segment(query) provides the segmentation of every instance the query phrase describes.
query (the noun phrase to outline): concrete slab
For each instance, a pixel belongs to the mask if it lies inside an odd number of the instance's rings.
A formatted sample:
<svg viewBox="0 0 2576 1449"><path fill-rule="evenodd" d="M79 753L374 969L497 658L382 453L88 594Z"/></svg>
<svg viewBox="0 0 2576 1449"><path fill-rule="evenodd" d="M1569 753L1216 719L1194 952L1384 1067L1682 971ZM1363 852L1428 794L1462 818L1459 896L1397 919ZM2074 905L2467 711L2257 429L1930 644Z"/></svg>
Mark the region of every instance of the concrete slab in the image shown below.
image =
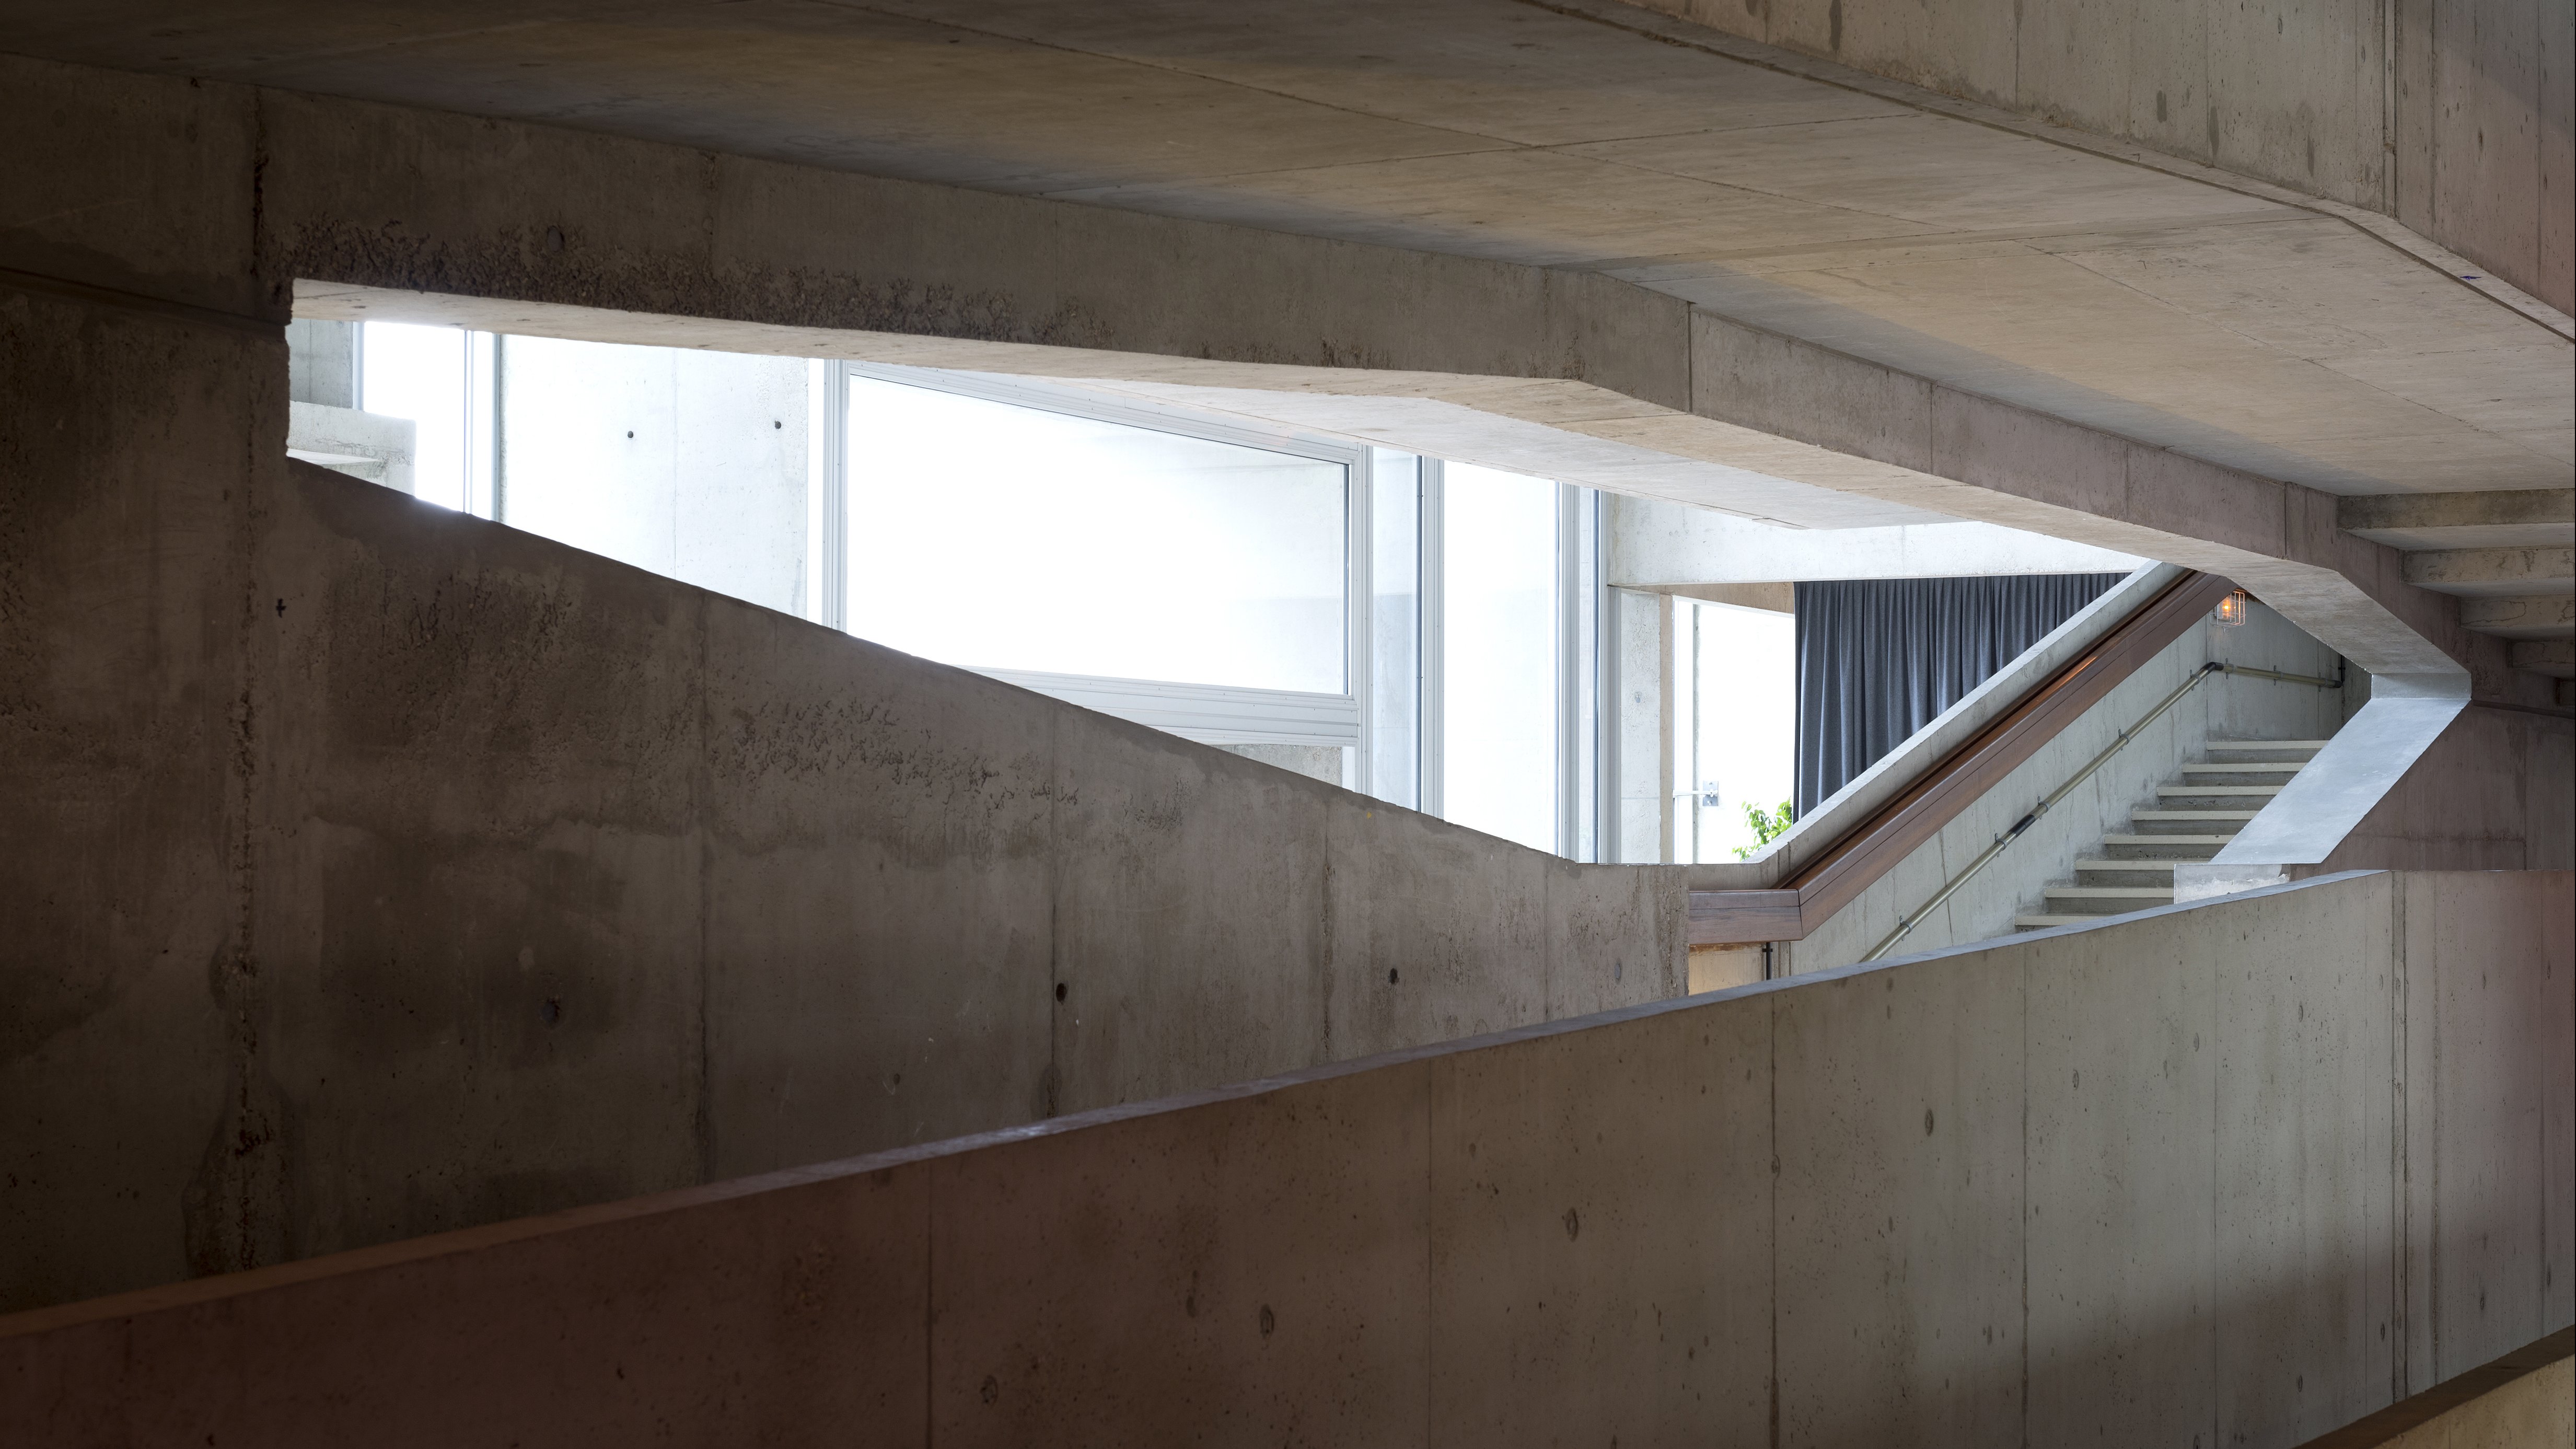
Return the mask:
<svg viewBox="0 0 2576 1449"><path fill-rule="evenodd" d="M195 449L242 472L166 470L82 437L25 536L81 566L54 590L73 609L13 655L35 729L12 755L42 848L20 861L12 919L59 923L44 954L11 962L10 1065L32 1113L9 1143L12 1217L41 1248L0 1284L21 1305L293 1258L1044 1117L1061 1111L1672 995L1683 989L1682 872L1658 867L1547 873L1547 857L1223 752L1134 727L282 457L284 398L255 388L182 402L148 359L194 356L145 324L98 397L217 436L244 417L269 419L269 444ZM66 316L11 355L57 362L67 386L117 329ZM107 665L177 682L179 703L66 680ZM228 380L262 376L240 340L193 364ZM1338 848L1357 864L1328 898ZM157 639L185 662L155 676Z"/></svg>
<svg viewBox="0 0 2576 1449"><path fill-rule="evenodd" d="M1983 1445L2018 1435L2025 1405L2021 1372L2026 1246L2023 1140L2023 970L2001 954L1924 979L1890 971L1830 979L1775 997L1774 1059L1783 1084L1775 1109L1779 1433L1783 1441Z"/></svg>
<svg viewBox="0 0 2576 1449"><path fill-rule="evenodd" d="M2217 1246L2209 1209L2218 1185L2206 1127L2216 1113L2215 962L2190 949L2142 961L2098 934L2066 939L2059 964L2030 975L2027 1002L2029 1102L2029 1438L2038 1443L2164 1444L2208 1432L2217 1420L2217 1385L2196 1380L2218 1314Z"/></svg>
<svg viewBox="0 0 2576 1449"><path fill-rule="evenodd" d="M2551 1058L2565 1058L2576 1009L2563 968L2543 974L2501 972L2490 964L2507 956L2567 946L2571 938L2564 911L2512 918L2476 914L2473 895L2443 876L2408 882L2403 917L2409 974L2434 963L2429 1020L2410 1020L2410 1029L2432 1034L2428 1086L2438 1102L2424 1147L2437 1242L2428 1285L2430 1384L2463 1372L2557 1327L2551 1309L2564 1299L2551 1247L2566 1240L2548 1171L2566 1158L2564 1112L2545 1096L2563 1075Z"/></svg>
<svg viewBox="0 0 2576 1449"><path fill-rule="evenodd" d="M1431 1419L1436 1443L1760 1441L1772 1410L1772 1317L1763 1294L1745 1290L1767 1274L1773 1251L1771 998L1751 995L1699 1012L1662 1014L1637 1022L1613 1058L1600 1059L1579 1035L1556 1035L1440 1059L1431 1065Z"/></svg>
<svg viewBox="0 0 2576 1449"><path fill-rule="evenodd" d="M704 847L708 1172L727 1177L984 1130L1009 1117L1046 1116L1052 1041L1055 719L1066 711L997 682L963 676L820 627L800 627L733 600L708 600L704 685L708 724Z"/></svg>
<svg viewBox="0 0 2576 1449"><path fill-rule="evenodd" d="M2392 876L2356 878L2334 899L2311 897L2288 904L2206 946L2184 945L2175 963L2208 961L2210 1068L2217 1135L2212 1271L2226 1301L2213 1326L2219 1365L2214 1442L2301 1442L2360 1416L2392 1397L2386 1354L2394 1308L2386 1263L2394 1234L2387 1076Z"/></svg>
<svg viewBox="0 0 2576 1449"><path fill-rule="evenodd" d="M0 1303L50 1301L274 1258L276 1235L227 1233L226 1200L269 1184L264 1144L234 1156L226 1106L266 1086L249 1061L244 1016L259 1000L244 918L227 899L252 828L247 804L227 780L247 723L252 460L283 444L286 405L281 342L129 312L101 316L67 300L7 293L0 301L0 390L15 398L8 513L0 538L0 790L11 802L0 858L10 930L0 945L0 1090L14 1106L0 1141L0 1229L16 1247L0 1265ZM147 133L192 121L145 111L132 118ZM255 1110L253 1139L281 1124Z"/></svg>
<svg viewBox="0 0 2576 1449"><path fill-rule="evenodd" d="M1114 1105L1335 1059L1323 1034L1334 985L1324 935L1329 928L1327 790L1280 770L1243 768L1176 737L1106 717L1065 709L1058 718L1045 901L1053 926L1050 1074L1057 1083L1045 1113ZM1510 1020L1536 1020L1543 986L1533 958L1512 973L1503 959L1478 962L1478 980L1508 973L1519 1000L1495 1008ZM1504 853L1497 843L1478 841L1462 848L1485 862ZM1509 877L1527 869L1516 857L1494 862ZM1244 831L1247 820L1267 821L1281 833Z"/></svg>
<svg viewBox="0 0 2576 1449"><path fill-rule="evenodd" d="M1350 3L1252 28L1186 3L1092 9L917 6L911 16L751 4L714 16L656 3L597 4L508 28L483 25L469 0L448 0L453 26L339 18L290 27L279 12L206 14L149 56L97 26L31 20L3 40L43 54L183 69L484 116L562 122L767 163L894 176L1531 266L1609 267L1647 290L1848 349L1949 385L2084 417L2136 437L2336 492L2562 481L2570 452L2566 370L2562 338L2291 194L2121 159L1946 113L1943 97L1760 69L1683 38L1475 0L1396 18ZM1039 208L1057 221L968 228L967 249L1026 254L1040 232L1097 225L1097 207ZM1442 307L1435 327L1396 328L1387 358L1333 337L1338 361L1378 364L1490 316L1485 308ZM1851 24L1887 44L1985 47L1866 4ZM1910 236L1985 250L1857 266L1831 249ZM1018 267L1009 285L970 288L1024 316L1072 321ZM1741 296L1745 264L1812 309L1802 320ZM2313 27L2246 41L2251 55L2297 43L2340 54L2347 38ZM2298 135L2352 107L2326 72ZM1199 338L1130 335L1124 346L1200 356ZM1241 293L1239 282L1182 292L1199 309ZM1837 29L1809 6L1782 34ZM1151 273L1156 305L1176 304L1167 266ZM1127 306L1096 295L1085 320L1105 322ZM274 212L281 237L302 225L292 203Z"/></svg>
<svg viewBox="0 0 2576 1449"><path fill-rule="evenodd" d="M1786 1442L2008 1442L2032 1431L2124 1442L2294 1442L2315 1415L2386 1405L2435 1372L2367 1310L2419 1299L2438 1305L2444 1351L2490 1360L2477 1341L2554 1302L2545 1214L2569 1189L2535 1097L2564 1075L2575 1011L2564 968L2566 876L2479 872L2400 878L2364 873L1430 1049L1068 1121L0 1320L0 1432L62 1422L108 1435L345 1443L365 1413L396 1443L474 1439L505 1414L556 1442L620 1443L651 1415L707 1439L846 1437L854 1424L953 1442L1480 1442L1528 1424L1711 1434L1745 1422ZM2075 1401L2090 1375L2135 1412L2121 1419Z"/></svg>
<svg viewBox="0 0 2576 1449"><path fill-rule="evenodd" d="M1551 864L1542 854L1445 829L1431 818L1376 802L1350 801L1329 818L1330 917L1324 923L1334 968L1322 1007L1323 1036L1341 1055L1391 1049L1397 1044L1456 1039L1546 1017L1554 994L1545 974L1559 953L1548 904ZM1680 948L1677 930L1658 954L1618 952L1613 961L1633 954L1639 993L1671 983L1670 954ZM1495 871L1470 870L1470 862L1502 850ZM1673 930L1679 910L1649 919ZM1409 909L1402 902L1437 901L1432 911Z"/></svg>
<svg viewBox="0 0 2576 1449"><path fill-rule="evenodd" d="M239 1160L275 1177L214 1184L226 1221L260 1225L279 1240L225 1266L244 1267L680 1186L701 1177L703 847L697 836L702 604L660 579L300 463L265 506L253 567L267 597L251 618L255 841L243 867L261 886L252 942L263 985L240 1065L259 1090L226 1117L262 1145Z"/></svg>
<svg viewBox="0 0 2576 1449"><path fill-rule="evenodd" d="M928 1355L904 1366L929 1378L932 1438L943 1444L1048 1445L1127 1441L1423 1443L1431 1334L1425 1161L1431 1145L1428 1065L1412 1064L1218 1101L1186 1113L1157 1112L933 1162ZM1121 1289L1104 1294L1099 1274L1112 1264ZM1293 1174L1295 1191L1276 1191L1274 1173Z"/></svg>
<svg viewBox="0 0 2576 1449"><path fill-rule="evenodd" d="M254 1441L281 1446L321 1446L358 1440L408 1447L537 1438L559 1443L630 1443L658 1435L789 1444L837 1442L854 1423L906 1440L924 1436L929 1168L923 1165L744 1193L729 1188L426 1239L335 1262L336 1273L281 1294L182 1298L161 1311L87 1321L66 1333L68 1352L34 1382L16 1358L6 1413L30 1436L136 1442ZM143 1385L129 1375L138 1358L172 1370Z"/></svg>
<svg viewBox="0 0 2576 1449"><path fill-rule="evenodd" d="M2408 583L2468 597L2505 597L2535 593L2576 591L2576 548L2561 546L2451 549L2408 553L2404 566Z"/></svg>

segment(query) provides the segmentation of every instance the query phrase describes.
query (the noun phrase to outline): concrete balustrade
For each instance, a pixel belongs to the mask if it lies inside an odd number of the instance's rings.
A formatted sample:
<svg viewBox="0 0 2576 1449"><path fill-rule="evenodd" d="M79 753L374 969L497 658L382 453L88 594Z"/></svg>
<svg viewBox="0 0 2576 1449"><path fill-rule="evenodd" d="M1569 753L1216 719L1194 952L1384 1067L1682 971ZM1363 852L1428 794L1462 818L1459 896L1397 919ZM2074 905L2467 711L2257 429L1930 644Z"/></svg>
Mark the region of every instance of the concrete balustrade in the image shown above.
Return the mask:
<svg viewBox="0 0 2576 1449"><path fill-rule="evenodd" d="M29 602L0 668L0 697L32 700L1 772L19 805L0 896L17 920L0 1039L1 1308L31 1307L935 1139L1682 993L1685 969L1683 868L1583 866L299 463L202 522L150 465L73 470L33 499L14 559ZM174 685L153 700L65 688L67 674L158 650ZM127 439L83 441L120 466Z"/></svg>
<svg viewBox="0 0 2576 1449"><path fill-rule="evenodd" d="M641 1442L1550 1444L2299 1444L2571 1321L2571 878L2565 873L2349 874L2083 927L1566 1021L1057 1122L0 1319L0 1439L69 1443L620 1443Z"/></svg>

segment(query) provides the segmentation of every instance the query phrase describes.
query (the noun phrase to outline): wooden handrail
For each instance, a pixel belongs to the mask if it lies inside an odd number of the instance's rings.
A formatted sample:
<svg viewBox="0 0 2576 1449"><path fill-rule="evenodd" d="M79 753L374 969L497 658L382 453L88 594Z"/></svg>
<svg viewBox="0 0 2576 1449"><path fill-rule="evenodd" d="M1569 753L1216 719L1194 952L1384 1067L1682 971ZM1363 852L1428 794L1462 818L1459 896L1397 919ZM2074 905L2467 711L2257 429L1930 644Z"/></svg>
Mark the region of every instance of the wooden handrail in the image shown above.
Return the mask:
<svg viewBox="0 0 2576 1449"><path fill-rule="evenodd" d="M2022 696L2016 703L1773 890L1692 891L1688 908L1690 945L1742 944L1801 939L1896 866L2208 613L2235 586L2224 577L2187 572L2139 607L2091 648Z"/></svg>

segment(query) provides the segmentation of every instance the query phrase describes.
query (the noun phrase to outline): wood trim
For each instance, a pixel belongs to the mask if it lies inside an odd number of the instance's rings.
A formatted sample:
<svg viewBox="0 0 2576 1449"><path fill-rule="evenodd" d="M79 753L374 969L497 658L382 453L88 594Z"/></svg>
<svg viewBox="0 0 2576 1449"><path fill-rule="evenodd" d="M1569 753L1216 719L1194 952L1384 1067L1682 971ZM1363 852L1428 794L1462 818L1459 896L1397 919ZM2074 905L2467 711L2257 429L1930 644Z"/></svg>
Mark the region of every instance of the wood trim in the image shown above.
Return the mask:
<svg viewBox="0 0 2576 1449"><path fill-rule="evenodd" d="M2531 1343L2301 1445L2299 1449L2375 1449L2396 1444L2409 1430L2429 1424L2451 1411L2504 1388L2522 1378L2576 1354L2576 1329L2562 1328Z"/></svg>
<svg viewBox="0 0 2576 1449"><path fill-rule="evenodd" d="M1691 891L1688 905L1689 945L1694 946L1741 944L1800 939L1804 934L1799 896L1795 890Z"/></svg>
<svg viewBox="0 0 2576 1449"><path fill-rule="evenodd" d="M2204 573L2187 573L2156 594L2089 649L2036 687L1774 890L1690 892L1689 939L1694 945L1801 939L1906 858L2208 613L2234 586L2229 580ZM1775 898L1793 891L1799 903L1795 934L1776 934L1786 922Z"/></svg>

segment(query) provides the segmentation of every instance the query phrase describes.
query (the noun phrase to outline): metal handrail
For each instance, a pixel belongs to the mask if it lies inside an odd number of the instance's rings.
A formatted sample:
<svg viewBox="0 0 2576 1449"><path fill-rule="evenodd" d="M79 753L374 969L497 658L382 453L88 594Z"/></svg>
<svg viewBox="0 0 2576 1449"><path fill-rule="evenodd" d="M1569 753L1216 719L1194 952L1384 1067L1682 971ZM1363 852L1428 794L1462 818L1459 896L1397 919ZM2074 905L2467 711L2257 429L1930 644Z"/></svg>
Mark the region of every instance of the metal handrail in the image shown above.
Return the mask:
<svg viewBox="0 0 2576 1449"><path fill-rule="evenodd" d="M2211 660L2193 672L2190 678L2129 727L2119 732L2114 742L2090 761L2079 772L2042 798L2035 808L2014 823L1965 868L1911 914L1902 917L1894 930L1860 960L1873 961L1887 952L2070 793L2129 744L2134 737L2208 678L2221 672L2330 689L2342 689L2344 680L2301 675Z"/></svg>

